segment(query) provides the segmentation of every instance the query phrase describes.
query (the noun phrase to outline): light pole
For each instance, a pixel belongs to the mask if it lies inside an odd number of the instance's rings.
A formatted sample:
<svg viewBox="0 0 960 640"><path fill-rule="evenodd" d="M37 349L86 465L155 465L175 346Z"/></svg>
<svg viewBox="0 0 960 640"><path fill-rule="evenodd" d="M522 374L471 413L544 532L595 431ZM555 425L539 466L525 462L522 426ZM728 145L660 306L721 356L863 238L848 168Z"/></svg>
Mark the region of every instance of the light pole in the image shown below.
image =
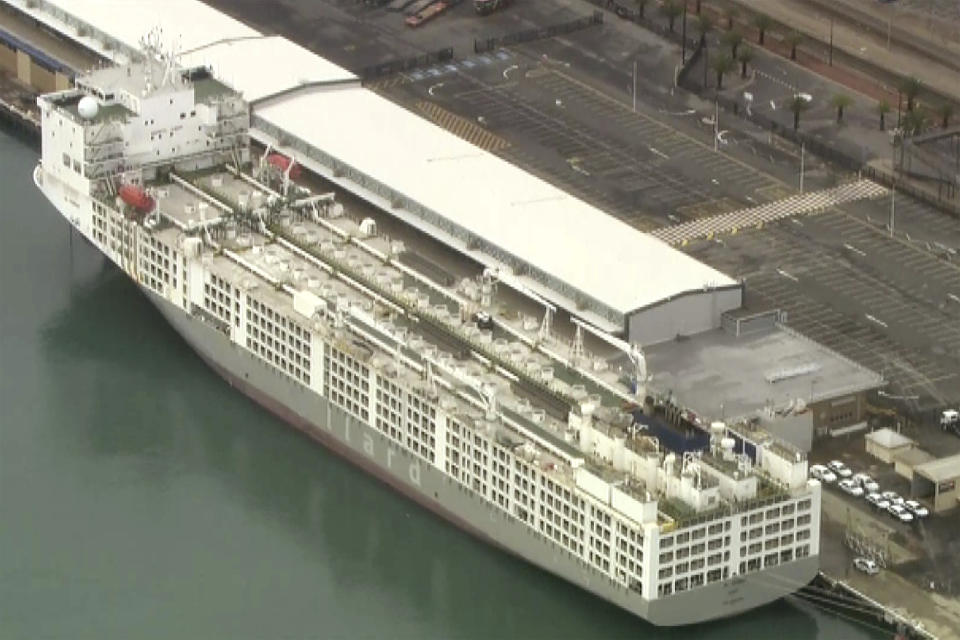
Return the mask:
<svg viewBox="0 0 960 640"><path fill-rule="evenodd" d="M804 192L804 179L805 157L805 142L801 141L800 167L799 186L799 190L801 194Z"/></svg>
<svg viewBox="0 0 960 640"><path fill-rule="evenodd" d="M895 181L891 186L890 218L889 222L890 236L893 237L894 235L895 213Z"/></svg>
<svg viewBox="0 0 960 640"><path fill-rule="evenodd" d="M687 42L686 38L687 18L687 4L685 0L683 4L682 27L682 63L685 64Z"/></svg>
<svg viewBox="0 0 960 640"><path fill-rule="evenodd" d="M715 102L714 132L714 151L717 152L718 150L719 134L719 102L718 98Z"/></svg>
<svg viewBox="0 0 960 640"><path fill-rule="evenodd" d="M829 50L829 66L832 66L833 48L833 28L834 24L833 19L831 16L830 23Z"/></svg>

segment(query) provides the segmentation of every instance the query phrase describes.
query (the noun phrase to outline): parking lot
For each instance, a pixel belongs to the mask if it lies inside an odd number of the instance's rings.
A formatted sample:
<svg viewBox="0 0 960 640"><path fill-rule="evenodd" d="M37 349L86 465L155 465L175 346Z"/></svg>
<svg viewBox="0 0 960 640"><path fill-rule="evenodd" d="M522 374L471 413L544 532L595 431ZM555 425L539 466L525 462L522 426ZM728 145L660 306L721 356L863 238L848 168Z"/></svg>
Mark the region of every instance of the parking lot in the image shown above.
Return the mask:
<svg viewBox="0 0 960 640"><path fill-rule="evenodd" d="M919 245L890 235L861 216L847 215L846 206L819 215L792 219L758 230L748 230L688 246L687 250L700 259L746 281L749 306L775 306L787 311L789 325L844 355L883 374L891 383L888 393L914 397L921 407L960 402L960 306L948 296L960 289L960 269ZM872 204L875 216L878 202L862 203L862 212Z"/></svg>
<svg viewBox="0 0 960 640"><path fill-rule="evenodd" d="M533 59L519 52L498 52L511 59L490 60L491 56L473 56L462 61L406 74L406 82L381 83L378 89L399 102L415 105L426 100L483 127L464 136L473 143L490 133L510 141L509 147L498 148L497 153L571 190L587 200L641 228L648 229L766 201L775 180L724 154L716 153L701 140L682 132L641 103L635 113L630 106L601 92L573 75L562 60ZM686 118L695 122L692 110ZM699 125L706 130L713 125Z"/></svg>
<svg viewBox="0 0 960 640"><path fill-rule="evenodd" d="M844 575L849 569L849 560L860 552L851 549L848 533L852 533L873 550L886 554L888 569L928 591L931 581L936 584L936 591L954 595L960 588L960 581L954 579L960 569L960 542L954 533L960 524L960 513L957 509L941 514L934 514L910 524L902 523L867 503L863 498L850 496L840 491L834 484L824 486L824 531L829 533L828 553L824 560L824 568L835 575ZM826 464L835 459L842 461L855 473L862 472L869 474L880 486L880 491L894 491L907 499L910 495L910 482L895 472L893 465L883 462L866 453L862 432L818 441L818 445L811 456L811 464ZM920 445L938 456L944 456L960 451L960 437L942 433L908 431L904 434L920 441ZM846 553L838 555L833 540L845 541Z"/></svg>

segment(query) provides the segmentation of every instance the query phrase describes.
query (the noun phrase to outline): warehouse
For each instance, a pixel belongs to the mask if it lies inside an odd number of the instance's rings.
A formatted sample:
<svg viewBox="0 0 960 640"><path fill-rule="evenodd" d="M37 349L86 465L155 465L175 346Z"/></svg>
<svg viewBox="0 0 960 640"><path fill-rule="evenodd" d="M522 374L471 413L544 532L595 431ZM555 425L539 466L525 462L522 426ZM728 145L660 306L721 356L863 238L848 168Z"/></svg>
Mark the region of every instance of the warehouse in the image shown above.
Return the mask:
<svg viewBox="0 0 960 640"><path fill-rule="evenodd" d="M501 282L599 328L647 346L720 327L722 313L741 307L743 284L478 147L362 87L351 73L282 38L266 36L194 0L175 0L147 17L130 5L107 6L93 0L47 1L42 18L76 23L85 35L76 39L107 54L133 54L146 24L161 24L160 38L176 45L185 64L208 64L252 102L252 135L296 156L304 165L496 272ZM69 14L83 14L88 21L82 25Z"/></svg>

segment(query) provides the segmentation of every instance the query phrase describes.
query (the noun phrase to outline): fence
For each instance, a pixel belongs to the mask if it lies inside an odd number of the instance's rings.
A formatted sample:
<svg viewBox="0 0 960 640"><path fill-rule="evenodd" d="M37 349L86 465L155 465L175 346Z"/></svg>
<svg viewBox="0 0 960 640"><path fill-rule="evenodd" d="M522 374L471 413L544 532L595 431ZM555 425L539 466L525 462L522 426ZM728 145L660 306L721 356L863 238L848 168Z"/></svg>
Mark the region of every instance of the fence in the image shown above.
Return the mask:
<svg viewBox="0 0 960 640"><path fill-rule="evenodd" d="M393 60L366 67L361 71L360 76L363 81L368 81L401 72L449 61L453 59L453 47L444 48L409 58Z"/></svg>
<svg viewBox="0 0 960 640"><path fill-rule="evenodd" d="M741 105L737 98L715 93L712 89L709 90L684 75L685 83L679 82L683 87L706 98L715 100L721 108L728 112L746 119L776 135L797 145L803 145L806 151L815 155L846 171L857 172L864 178L869 179L931 205L956 218L960 218L960 200L948 197L955 193L949 190L945 198L943 189L935 193L904 180L901 175L869 165L860 157L814 137L789 125L778 122L766 114L755 110L748 113L745 107Z"/></svg>
<svg viewBox="0 0 960 640"><path fill-rule="evenodd" d="M636 23L644 28L678 44L682 44L684 37L682 16L678 16L672 30L666 25L654 21L649 14L656 10L656 3L648 3L643 16L634 4L623 4L615 0L586 0L592 4L612 12L622 19ZM687 48L693 50L697 45L698 40L687 38Z"/></svg>
<svg viewBox="0 0 960 640"><path fill-rule="evenodd" d="M676 83L681 86L683 85L692 70L697 64L704 53L706 47L705 42L702 40L697 42L697 44L693 52L683 64L677 76Z"/></svg>
<svg viewBox="0 0 960 640"><path fill-rule="evenodd" d="M497 37L491 37L474 40L474 51L479 54L491 51L500 47L549 38L577 31L603 23L603 12L595 11L591 16L587 16L566 22L546 27L524 30Z"/></svg>

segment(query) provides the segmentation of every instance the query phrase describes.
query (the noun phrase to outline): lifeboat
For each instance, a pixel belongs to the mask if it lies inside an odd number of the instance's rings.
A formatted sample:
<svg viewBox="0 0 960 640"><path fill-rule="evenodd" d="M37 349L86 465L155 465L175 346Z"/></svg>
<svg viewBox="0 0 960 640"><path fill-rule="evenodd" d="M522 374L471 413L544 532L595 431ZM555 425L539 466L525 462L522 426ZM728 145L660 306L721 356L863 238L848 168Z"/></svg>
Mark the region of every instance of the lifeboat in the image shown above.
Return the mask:
<svg viewBox="0 0 960 640"><path fill-rule="evenodd" d="M279 154L274 153L269 155L267 158L267 162L282 173L286 172L292 161L289 157ZM295 180L300 177L301 171L299 165L294 164L293 168L290 171L290 178Z"/></svg>
<svg viewBox="0 0 960 640"><path fill-rule="evenodd" d="M120 198L127 204L139 212L144 213L150 212L155 207L155 200L140 186L131 184L127 184L120 187L119 192Z"/></svg>

